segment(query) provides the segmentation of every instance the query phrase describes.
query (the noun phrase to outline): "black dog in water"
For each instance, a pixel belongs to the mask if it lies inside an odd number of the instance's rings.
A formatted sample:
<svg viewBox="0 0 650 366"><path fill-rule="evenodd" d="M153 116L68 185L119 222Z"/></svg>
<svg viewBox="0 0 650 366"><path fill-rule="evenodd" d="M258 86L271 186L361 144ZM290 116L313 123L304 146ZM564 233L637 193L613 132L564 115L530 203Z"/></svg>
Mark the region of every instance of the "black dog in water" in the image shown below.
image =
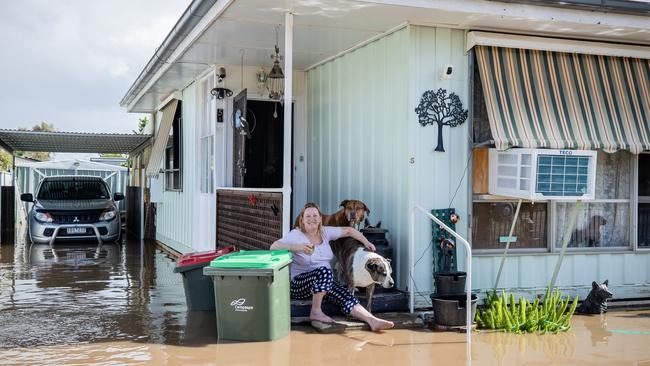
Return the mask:
<svg viewBox="0 0 650 366"><path fill-rule="evenodd" d="M606 301L612 298L613 294L608 290L608 280L606 280L601 284L599 284L594 281L592 284L592 289L585 300L576 308L576 313L589 314L599 314L603 313L607 311L607 305Z"/></svg>

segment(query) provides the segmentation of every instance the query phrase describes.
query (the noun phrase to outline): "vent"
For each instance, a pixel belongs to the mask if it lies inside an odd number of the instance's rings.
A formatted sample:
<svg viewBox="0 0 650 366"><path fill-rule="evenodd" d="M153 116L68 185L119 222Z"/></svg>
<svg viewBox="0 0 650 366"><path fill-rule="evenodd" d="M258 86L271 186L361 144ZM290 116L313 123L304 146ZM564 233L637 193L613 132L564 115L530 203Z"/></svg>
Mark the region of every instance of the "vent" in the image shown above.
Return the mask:
<svg viewBox="0 0 650 366"><path fill-rule="evenodd" d="M596 151L588 150L515 149L502 151L490 148L489 155L489 190L490 194L526 199L533 201L556 200L569 201L594 199L596 163Z"/></svg>

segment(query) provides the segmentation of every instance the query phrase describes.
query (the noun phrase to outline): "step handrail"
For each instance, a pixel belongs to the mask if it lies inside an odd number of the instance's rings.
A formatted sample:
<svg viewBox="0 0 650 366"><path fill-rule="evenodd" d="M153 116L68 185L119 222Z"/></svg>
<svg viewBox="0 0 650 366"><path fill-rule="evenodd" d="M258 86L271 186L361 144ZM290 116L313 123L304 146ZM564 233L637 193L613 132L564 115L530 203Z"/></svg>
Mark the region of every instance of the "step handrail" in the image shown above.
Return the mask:
<svg viewBox="0 0 650 366"><path fill-rule="evenodd" d="M409 246L409 275L410 279L409 290L409 299L410 313L414 313L414 279L413 275L414 269L414 262L415 222L415 215L416 211L420 211L437 224L452 235L465 246L466 254L466 274L467 272L466 285L467 289L466 294L466 309L467 343L471 344L471 327L472 323L471 312L471 305L472 273L471 275L472 268L471 263L472 259L471 246L465 239L440 220L419 205L415 205L411 212Z"/></svg>

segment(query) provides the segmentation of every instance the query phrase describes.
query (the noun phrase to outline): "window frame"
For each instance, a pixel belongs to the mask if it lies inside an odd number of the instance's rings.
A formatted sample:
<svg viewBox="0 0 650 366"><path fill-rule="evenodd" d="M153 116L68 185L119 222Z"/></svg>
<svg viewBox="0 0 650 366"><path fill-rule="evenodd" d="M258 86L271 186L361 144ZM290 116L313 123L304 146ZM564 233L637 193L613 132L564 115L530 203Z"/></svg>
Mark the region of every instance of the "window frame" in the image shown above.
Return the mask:
<svg viewBox="0 0 650 366"><path fill-rule="evenodd" d="M639 181L638 183L639 175L639 154L650 154L650 151L644 151L637 155L632 156L634 161L635 161L634 166L633 188L635 193L633 197L633 201L632 205L634 221L630 228L634 236L634 251L637 252L647 253L650 252L650 246L644 247L639 247L639 232L638 213L639 203L650 203L650 196L642 196L645 198L640 198L638 189Z"/></svg>
<svg viewBox="0 0 650 366"><path fill-rule="evenodd" d="M216 159L215 147L216 131L216 100L210 95L210 90L216 85L214 72L210 72L198 81L197 108L198 114L197 143L197 166L199 174L198 185L199 192L203 194L213 194L215 191L215 181ZM204 151L205 146L208 150Z"/></svg>
<svg viewBox="0 0 650 366"><path fill-rule="evenodd" d="M183 192L183 172L182 121L182 101L179 100L175 113L171 131L172 132L165 148L164 159L164 168L163 170L165 182L165 191L179 192ZM169 150L173 150L172 160L169 159ZM170 183L170 175L172 179ZM169 164L173 162L172 166Z"/></svg>

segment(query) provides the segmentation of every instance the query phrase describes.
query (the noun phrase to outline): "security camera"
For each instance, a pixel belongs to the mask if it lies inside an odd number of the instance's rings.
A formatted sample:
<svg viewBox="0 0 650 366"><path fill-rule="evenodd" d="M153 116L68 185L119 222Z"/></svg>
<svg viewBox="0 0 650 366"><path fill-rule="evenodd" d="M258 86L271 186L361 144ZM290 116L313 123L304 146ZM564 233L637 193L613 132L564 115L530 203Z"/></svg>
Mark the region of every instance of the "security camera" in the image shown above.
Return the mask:
<svg viewBox="0 0 650 366"><path fill-rule="evenodd" d="M442 72L441 77L443 79L450 79L453 72L453 65L446 65L443 70L443 74Z"/></svg>
<svg viewBox="0 0 650 366"><path fill-rule="evenodd" d="M217 72L216 74L217 80L220 84L226 77L226 71L224 67L220 67Z"/></svg>

